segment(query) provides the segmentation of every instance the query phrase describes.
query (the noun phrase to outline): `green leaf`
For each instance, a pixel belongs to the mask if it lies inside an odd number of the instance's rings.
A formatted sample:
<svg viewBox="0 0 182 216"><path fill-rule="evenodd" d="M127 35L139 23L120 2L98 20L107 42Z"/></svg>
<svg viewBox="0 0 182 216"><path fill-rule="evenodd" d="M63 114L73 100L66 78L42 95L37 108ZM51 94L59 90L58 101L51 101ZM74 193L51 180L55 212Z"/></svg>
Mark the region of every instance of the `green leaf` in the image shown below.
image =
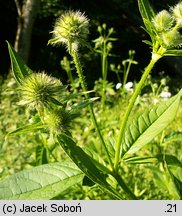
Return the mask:
<svg viewBox="0 0 182 216"><path fill-rule="evenodd" d="M37 167L39 165L47 164L48 163L47 154L47 149L42 145L38 145L36 148L36 163Z"/></svg>
<svg viewBox="0 0 182 216"><path fill-rule="evenodd" d="M154 18L155 14L155 13L148 0L138 0L138 7L144 23L146 30L150 36L153 41L153 28L152 19Z"/></svg>
<svg viewBox="0 0 182 216"><path fill-rule="evenodd" d="M158 186L159 190L164 191L162 192L167 191L168 191L168 189L166 183L166 177L164 173L164 171L163 173L160 169L159 171L159 168L152 166L153 167L148 167L149 169L153 171L154 179L155 184Z"/></svg>
<svg viewBox="0 0 182 216"><path fill-rule="evenodd" d="M109 173L110 171L106 166L106 164L102 157L92 149L87 147L85 148L84 149L85 153L89 156L95 166L104 173Z"/></svg>
<svg viewBox="0 0 182 216"><path fill-rule="evenodd" d="M77 109L82 109L88 106L88 105L93 103L94 101L99 99L99 97L95 97L93 98L85 99L84 101L77 103L79 104L74 104L74 107L72 108Z"/></svg>
<svg viewBox="0 0 182 216"><path fill-rule="evenodd" d="M133 156L135 157L130 157L123 160L126 162L132 164L144 164L153 163L157 163L158 161L159 160L155 157L147 157Z"/></svg>
<svg viewBox="0 0 182 216"><path fill-rule="evenodd" d="M170 164L170 166L174 166L181 167L182 169L182 162L176 157L172 155L167 155L159 154L155 157L157 158L159 162L165 163L169 166Z"/></svg>
<svg viewBox="0 0 182 216"><path fill-rule="evenodd" d="M141 41L148 45L152 47L152 43L151 42L147 40L145 40Z"/></svg>
<svg viewBox="0 0 182 216"><path fill-rule="evenodd" d="M8 41L7 41L9 53L11 61L11 65L14 77L18 84L21 84L24 78L33 72L30 70L32 69L28 68L28 67L23 60L14 49L10 44Z"/></svg>
<svg viewBox="0 0 182 216"><path fill-rule="evenodd" d="M164 54L164 56L182 56L182 50L174 49L176 50L167 50Z"/></svg>
<svg viewBox="0 0 182 216"><path fill-rule="evenodd" d="M173 199L177 200L182 199L182 183L171 171L168 167L166 163L165 170L165 171L167 182L167 187L169 191L169 192L173 198Z"/></svg>
<svg viewBox="0 0 182 216"><path fill-rule="evenodd" d="M108 184L106 180L107 176L108 175L103 174L94 164L88 155L78 146L76 144L71 138L64 134L60 134L57 136L58 140L58 141L61 146L67 154L72 160L86 175L89 179L98 184L103 188L104 188L110 192L116 197L120 199L122 199L121 198L117 191Z"/></svg>
<svg viewBox="0 0 182 216"><path fill-rule="evenodd" d="M83 179L84 175L76 165L71 162L61 162L57 163L52 163L36 167L30 170L22 171L18 173L6 178L0 182L0 200L15 200L19 199L23 200L48 200L58 195L65 190L70 187L78 183Z"/></svg>
<svg viewBox="0 0 182 216"><path fill-rule="evenodd" d="M168 100L161 103L145 110L143 113L133 117L133 119L126 127L122 141L122 147L121 156L125 158L128 154L132 154L136 152L141 148L148 143L160 133L164 130L164 129L175 117L179 106L181 94L182 94L182 89L179 93Z"/></svg>
<svg viewBox="0 0 182 216"><path fill-rule="evenodd" d="M168 145L169 143L173 143L179 141L181 141L182 139L182 132L176 131L178 132L173 132L164 137L164 139L162 145Z"/></svg>
<svg viewBox="0 0 182 216"><path fill-rule="evenodd" d="M153 32L151 30L151 24L150 24L152 20L155 15L155 13L148 0L138 0L138 4L139 10L143 20L144 24L146 28L149 32Z"/></svg>
<svg viewBox="0 0 182 216"><path fill-rule="evenodd" d="M42 124L41 122L35 122L37 123L32 123L34 124L24 126L17 129L8 133L7 136L7 137L10 136L14 135L18 135L26 133L29 133L35 131L39 129L43 129L48 127L47 126Z"/></svg>
<svg viewBox="0 0 182 216"><path fill-rule="evenodd" d="M157 163L161 162L162 163L166 163L167 165L181 167L182 169L182 164L180 160L176 157L172 155L167 155L159 154L153 157L146 156L144 157L139 156L135 156L127 158L124 159L125 162L132 164L144 164L153 163Z"/></svg>

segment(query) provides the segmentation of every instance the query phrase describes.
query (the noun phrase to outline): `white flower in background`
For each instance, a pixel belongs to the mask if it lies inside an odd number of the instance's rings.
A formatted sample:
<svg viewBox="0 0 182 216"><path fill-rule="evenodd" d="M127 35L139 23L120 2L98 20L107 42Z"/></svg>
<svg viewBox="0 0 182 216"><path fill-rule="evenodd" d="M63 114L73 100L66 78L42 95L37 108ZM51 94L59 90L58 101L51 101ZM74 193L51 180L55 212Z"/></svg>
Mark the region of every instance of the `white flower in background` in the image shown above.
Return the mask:
<svg viewBox="0 0 182 216"><path fill-rule="evenodd" d="M160 97L161 97L165 99L169 98L170 96L171 98L171 92L162 92L160 93Z"/></svg>
<svg viewBox="0 0 182 216"><path fill-rule="evenodd" d="M117 90L121 88L122 84L121 83L117 83L116 86L116 88Z"/></svg>
<svg viewBox="0 0 182 216"><path fill-rule="evenodd" d="M125 89L130 92L133 92L133 82L129 82L125 84Z"/></svg>

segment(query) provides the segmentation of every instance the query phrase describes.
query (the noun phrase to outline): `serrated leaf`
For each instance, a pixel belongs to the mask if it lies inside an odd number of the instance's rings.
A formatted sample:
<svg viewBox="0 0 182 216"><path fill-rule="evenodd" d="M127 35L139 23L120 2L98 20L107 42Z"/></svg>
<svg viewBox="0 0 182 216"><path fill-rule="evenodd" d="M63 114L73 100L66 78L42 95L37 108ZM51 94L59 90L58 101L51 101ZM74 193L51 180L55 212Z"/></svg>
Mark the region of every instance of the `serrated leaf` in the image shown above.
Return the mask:
<svg viewBox="0 0 182 216"><path fill-rule="evenodd" d="M57 163L52 163L36 167L30 170L22 171L6 178L0 182L0 200L15 200L19 199L23 200L48 200L58 195L65 190L70 187L82 181L84 174L80 170L74 163L70 162L61 162Z"/></svg>
<svg viewBox="0 0 182 216"><path fill-rule="evenodd" d="M27 66L23 60L19 55L14 49L8 41L7 41L9 53L11 61L11 65L14 77L18 84L21 84L24 78L30 74L32 73L31 69Z"/></svg>
<svg viewBox="0 0 182 216"><path fill-rule="evenodd" d="M57 136L58 140L58 141L61 146L67 154L72 160L86 175L89 178L94 182L98 184L103 188L104 188L110 192L115 196L120 199L122 199L121 198L117 191L108 184L106 180L107 176L108 175L103 174L94 164L88 155L78 146L76 144L71 138L64 134L60 134Z"/></svg>
<svg viewBox="0 0 182 216"><path fill-rule="evenodd" d="M148 0L138 0L138 4L139 10L143 20L145 26L148 31L151 32L151 27L150 23L151 21L155 15L155 13Z"/></svg>
<svg viewBox="0 0 182 216"><path fill-rule="evenodd" d="M147 109L141 114L134 116L132 122L129 123L126 127L122 141L122 147L121 156L125 158L128 154L132 154L136 152L149 142L160 133L161 133L168 124L173 120L176 115L179 106L181 94L182 94L182 89L179 93L168 100Z"/></svg>

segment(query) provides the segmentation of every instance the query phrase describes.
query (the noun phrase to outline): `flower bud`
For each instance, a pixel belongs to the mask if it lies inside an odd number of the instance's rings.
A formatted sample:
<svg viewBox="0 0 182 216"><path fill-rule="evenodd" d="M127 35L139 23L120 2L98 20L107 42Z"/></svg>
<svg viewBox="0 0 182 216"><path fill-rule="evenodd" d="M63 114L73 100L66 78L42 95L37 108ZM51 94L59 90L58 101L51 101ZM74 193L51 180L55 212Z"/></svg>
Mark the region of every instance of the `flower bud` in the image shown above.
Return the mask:
<svg viewBox="0 0 182 216"><path fill-rule="evenodd" d="M161 83L162 85L166 85L167 82L166 78L162 78L164 79L161 79Z"/></svg>
<svg viewBox="0 0 182 216"><path fill-rule="evenodd" d="M115 71L115 65L114 64L110 64L110 69L113 71Z"/></svg>
<svg viewBox="0 0 182 216"><path fill-rule="evenodd" d="M103 22L102 27L105 31L107 27L106 23L105 22L104 24Z"/></svg>
<svg viewBox="0 0 182 216"><path fill-rule="evenodd" d="M98 26L97 30L100 34L102 31L102 27L100 26Z"/></svg>

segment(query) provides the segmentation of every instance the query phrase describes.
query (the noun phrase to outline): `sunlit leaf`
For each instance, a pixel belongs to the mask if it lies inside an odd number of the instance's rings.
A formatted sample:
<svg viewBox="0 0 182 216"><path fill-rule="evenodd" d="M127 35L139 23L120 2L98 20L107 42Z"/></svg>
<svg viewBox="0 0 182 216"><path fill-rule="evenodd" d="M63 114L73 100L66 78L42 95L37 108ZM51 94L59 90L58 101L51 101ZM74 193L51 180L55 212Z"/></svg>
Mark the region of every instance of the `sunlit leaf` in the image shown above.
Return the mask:
<svg viewBox="0 0 182 216"><path fill-rule="evenodd" d="M121 199L120 195L117 192L117 191L108 184L106 180L107 176L98 169L94 164L88 155L78 146L76 144L71 138L63 134L61 134L57 136L58 140L59 143L64 150L72 160L86 175L86 176L94 182L98 184L110 192L115 196L120 199Z"/></svg>
<svg viewBox="0 0 182 216"><path fill-rule="evenodd" d="M14 49L8 41L7 41L9 53L11 61L11 65L14 77L18 84L21 84L24 78L33 72L30 70L32 69L28 68L28 67L23 60L19 55Z"/></svg>
<svg viewBox="0 0 182 216"><path fill-rule="evenodd" d="M40 166L34 168L30 170L22 171L6 178L0 181L0 200L15 200L19 199L24 200L22 199L29 200L47 200L52 198L58 195L65 190L70 187L82 181L84 174L80 170L74 163L70 162L63 162L59 163L53 163Z"/></svg>
<svg viewBox="0 0 182 216"><path fill-rule="evenodd" d="M182 93L182 89L179 93L168 100L147 109L141 114L134 116L132 121L128 123L128 124L125 130L122 142L122 152L121 156L123 157L129 154L132 154L136 152L141 148L148 143L155 137L164 130L164 129L175 117L179 107L180 99Z"/></svg>

